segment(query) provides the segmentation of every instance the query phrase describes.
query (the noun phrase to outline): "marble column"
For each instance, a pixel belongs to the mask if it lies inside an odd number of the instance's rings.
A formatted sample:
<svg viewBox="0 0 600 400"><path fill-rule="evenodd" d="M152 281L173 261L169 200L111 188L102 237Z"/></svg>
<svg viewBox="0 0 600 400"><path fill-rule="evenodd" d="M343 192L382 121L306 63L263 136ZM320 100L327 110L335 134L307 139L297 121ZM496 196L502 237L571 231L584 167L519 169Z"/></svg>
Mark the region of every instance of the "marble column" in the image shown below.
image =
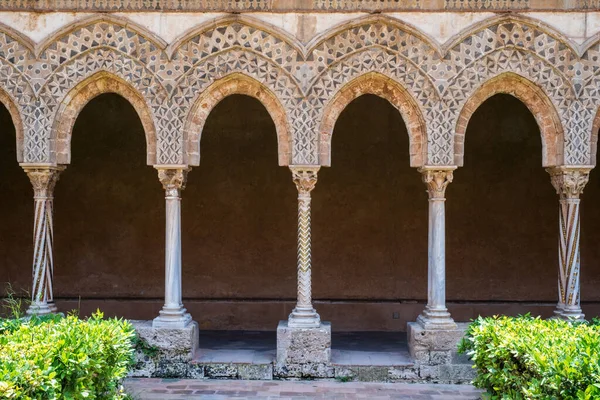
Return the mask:
<svg viewBox="0 0 600 400"><path fill-rule="evenodd" d="M182 299L182 272L181 249L181 192L185 187L187 175L190 169L186 166L156 166L159 178L166 193L166 236L165 259L165 303L157 318L153 322L153 328L186 328L192 320L190 315L183 306Z"/></svg>
<svg viewBox="0 0 600 400"><path fill-rule="evenodd" d="M446 307L445 290L446 281L445 276L445 192L446 188L453 178L453 171L456 167L424 167L418 170L422 175L423 181L426 185L429 197L428 255L428 304L417 320L425 329L455 329L456 325Z"/></svg>
<svg viewBox="0 0 600 400"><path fill-rule="evenodd" d="M318 328L321 324L320 317L312 306L311 283L311 192L316 185L319 166L291 166L290 169L292 173L294 182L298 191L298 248L297 271L298 275L297 290L297 305L290 315L288 321L289 328Z"/></svg>
<svg viewBox="0 0 600 400"><path fill-rule="evenodd" d="M27 315L42 315L57 312L53 296L53 274L54 270L53 251L53 192L60 173L65 167L40 164L21 164L32 184L34 192L34 224L33 241L34 245L33 266L33 280L31 296L31 303L27 311Z"/></svg>
<svg viewBox="0 0 600 400"><path fill-rule="evenodd" d="M580 197L589 178L590 166L561 166L546 169L551 177L551 181L559 196L559 256L558 303L554 313L557 318L583 320L584 316L580 306L580 214L579 209Z"/></svg>

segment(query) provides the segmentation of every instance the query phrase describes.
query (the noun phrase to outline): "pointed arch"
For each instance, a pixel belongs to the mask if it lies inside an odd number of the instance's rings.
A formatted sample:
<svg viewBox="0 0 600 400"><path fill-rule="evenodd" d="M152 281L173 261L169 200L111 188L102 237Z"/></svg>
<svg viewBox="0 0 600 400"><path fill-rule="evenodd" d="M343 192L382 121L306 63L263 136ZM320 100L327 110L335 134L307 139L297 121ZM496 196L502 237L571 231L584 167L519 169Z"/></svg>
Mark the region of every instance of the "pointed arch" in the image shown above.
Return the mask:
<svg viewBox="0 0 600 400"><path fill-rule="evenodd" d="M99 72L76 85L65 97L61 103L56 114L51 135L51 148L55 149L57 164L69 164L71 159L71 142L73 126L79 114L88 102L101 94L110 93L118 94L127 100L135 109L139 117L145 131L147 150L147 163L151 165L156 164L156 130L151 111L144 98L137 90L128 83L116 76L106 72Z"/></svg>
<svg viewBox="0 0 600 400"><path fill-rule="evenodd" d="M407 127L410 146L410 163L412 167L424 166L427 155L427 133L425 120L417 103L407 90L397 82L379 73L371 72L354 79L339 90L324 109L319 130L319 156L320 164L324 166L331 166L331 144L334 127L339 116L349 103L355 99L365 94L373 94L389 101L400 113Z"/></svg>
<svg viewBox="0 0 600 400"><path fill-rule="evenodd" d="M127 18L109 14L98 14L83 18L58 29L46 37L45 39L35 46L35 53L37 58L54 44L63 41L68 41L69 36L75 32L87 27L95 26L103 24L114 25L133 32L151 43L159 49L163 50L167 47L167 43L160 37L144 27ZM92 47L87 43L98 39L91 36L84 40L80 40L78 45L73 47L83 46ZM100 31L106 30L106 27L100 27Z"/></svg>
<svg viewBox="0 0 600 400"><path fill-rule="evenodd" d="M184 128L184 141L186 148L186 164L197 166L200 161L200 143L203 127L212 109L224 98L234 94L240 94L250 96L260 101L266 109L275 124L277 135L279 165L284 166L289 165L291 157L292 136L286 111L275 94L268 89L265 85L250 77L240 73L233 73L215 81L203 92L193 105L185 121Z"/></svg>
<svg viewBox="0 0 600 400"><path fill-rule="evenodd" d="M0 102L5 106L9 113L15 129L16 137L16 146L17 162L24 162L23 152L24 146L24 132L22 118L19 109L16 104L10 96L2 89L0 89Z"/></svg>
<svg viewBox="0 0 600 400"><path fill-rule="evenodd" d="M539 86L521 76L511 72L505 72L483 83L466 102L459 115L456 125L454 143L454 161L457 166L462 166L464 158L464 148L465 134L470 118L483 102L496 94L509 94L523 102L536 119L541 135L543 152L542 161L544 167L562 165L564 150L564 130L558 112L550 99Z"/></svg>

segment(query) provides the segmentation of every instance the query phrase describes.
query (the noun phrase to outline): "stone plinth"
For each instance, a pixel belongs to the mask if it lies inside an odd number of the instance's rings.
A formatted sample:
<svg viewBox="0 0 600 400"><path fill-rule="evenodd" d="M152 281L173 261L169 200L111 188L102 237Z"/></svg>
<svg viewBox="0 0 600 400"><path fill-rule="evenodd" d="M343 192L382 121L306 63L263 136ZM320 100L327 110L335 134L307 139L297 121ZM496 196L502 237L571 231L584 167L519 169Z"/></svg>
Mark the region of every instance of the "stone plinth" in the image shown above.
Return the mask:
<svg viewBox="0 0 600 400"><path fill-rule="evenodd" d="M159 377L168 378L172 377L183 378L200 378L202 374L194 364L190 363L198 349L199 335L198 324L194 321L184 328L161 328L153 327L152 321L131 321L140 339L136 346L136 364L130 375L136 377Z"/></svg>
<svg viewBox="0 0 600 400"><path fill-rule="evenodd" d="M471 362L466 356L458 354L457 350L459 342L464 336L468 323L457 323L455 329L428 329L417 323L408 323L408 342L410 354L418 368L420 380L444 383L467 383L475 377L475 370L471 368Z"/></svg>
<svg viewBox="0 0 600 400"><path fill-rule="evenodd" d="M277 331L277 354L275 370L275 375L279 377L311 378L322 378L333 377L334 371L330 364L331 354L331 324L327 322L322 322L319 328L306 328L288 327L288 321L281 321L278 326Z"/></svg>

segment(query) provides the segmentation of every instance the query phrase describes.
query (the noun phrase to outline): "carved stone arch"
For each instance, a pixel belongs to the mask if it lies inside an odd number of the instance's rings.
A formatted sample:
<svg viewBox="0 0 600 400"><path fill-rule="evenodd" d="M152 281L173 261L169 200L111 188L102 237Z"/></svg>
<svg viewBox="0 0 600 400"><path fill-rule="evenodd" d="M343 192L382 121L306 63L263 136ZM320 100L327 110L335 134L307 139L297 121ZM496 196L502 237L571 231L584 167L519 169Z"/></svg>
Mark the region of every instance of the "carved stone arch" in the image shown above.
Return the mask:
<svg viewBox="0 0 600 400"><path fill-rule="evenodd" d="M167 49L168 54L178 68L177 79L181 79L186 72L204 63L208 58L216 56L221 53L228 53L235 51L251 52L278 66L298 82L302 81L304 53L301 44L287 33L267 24L245 16L229 16L197 27L182 36Z"/></svg>
<svg viewBox="0 0 600 400"><path fill-rule="evenodd" d="M540 130L543 150L542 163L544 167L562 165L564 150L564 132L560 117L552 101L539 86L523 77L514 73L506 72L483 83L467 101L462 108L458 117L455 129L454 150L454 161L457 166L462 166L464 159L464 147L465 135L468 123L473 114L485 100L499 93L512 95L524 103L536 119Z"/></svg>
<svg viewBox="0 0 600 400"><path fill-rule="evenodd" d="M17 159L16 161L20 162L24 162L24 140L25 134L24 132L23 121L20 110L15 102L7 92L0 88L0 102L5 106L9 113L11 117L12 122L14 126L16 135L16 149Z"/></svg>
<svg viewBox="0 0 600 400"><path fill-rule="evenodd" d="M99 72L76 85L63 99L55 116L51 137L51 148L55 148L56 156L55 164L69 164L71 159L71 147L72 129L79 114L88 102L101 94L110 93L115 93L126 99L135 109L144 128L147 148L147 163L151 165L156 164L156 129L151 111L143 96L133 86L116 76L105 72Z"/></svg>
<svg viewBox="0 0 600 400"><path fill-rule="evenodd" d="M358 54L375 48L380 52L386 52L391 55L402 58L404 63L413 65L424 71L430 71L438 68L441 58L440 49L434 40L410 24L387 16L378 15L361 18L345 23L335 27L314 39L309 45L310 61L307 62L308 68L308 84L313 86L330 67Z"/></svg>
<svg viewBox="0 0 600 400"><path fill-rule="evenodd" d="M197 99L214 83L233 74L238 74L253 80L275 97L287 115L291 114L297 107L304 97L297 83L289 73L269 60L254 52L235 48L230 51L224 51L205 59L199 64L188 70L177 83L170 101L170 108L167 112L176 116L170 127L162 134L168 139L159 141L158 162L165 164L183 163L188 151L183 140L184 131L191 132L183 127L187 120L188 116L193 115L192 109L197 103ZM291 149L281 151L280 155L287 153L297 154L303 152L309 152L297 135L297 130L290 115L288 124L290 133L287 142L291 144ZM280 147L285 144L280 142Z"/></svg>
<svg viewBox="0 0 600 400"><path fill-rule="evenodd" d="M510 14L487 19L473 25L449 39L443 46L444 52L444 60L449 61L450 72L458 73L465 68L469 68L474 61L503 48L512 48L535 54L542 59L559 70L565 75L574 74L574 71L569 68L578 58L578 46L573 44L565 35L540 20L521 15Z"/></svg>
<svg viewBox="0 0 600 400"><path fill-rule="evenodd" d="M331 166L331 144L334 127L339 116L349 103L355 99L365 94L373 94L387 100L399 111L406 125L409 134L410 152L410 163L412 167L418 167L425 164L427 156L427 132L425 120L416 101L406 89L397 82L379 73L371 72L358 77L341 88L329 102L324 109L319 130L319 161L322 166Z"/></svg>
<svg viewBox="0 0 600 400"><path fill-rule="evenodd" d="M41 78L47 79L56 71L61 69L72 60L79 57L83 57L88 53L106 51L108 56L123 57L143 65L157 75L161 73L170 77L176 72L167 62L167 57L165 51L166 43L155 35L142 27L125 18L104 14L84 19L61 29L50 36L36 48L40 62L39 69Z"/></svg>
<svg viewBox="0 0 600 400"><path fill-rule="evenodd" d="M268 112L274 122L277 131L279 165L284 166L289 165L291 157L292 136L286 111L277 97L271 90L253 78L239 73L233 73L216 81L203 91L192 107L186 119L184 127L184 140L186 147L187 164L197 166L200 161L200 142L204 124L210 113L219 102L230 95L239 94L250 96L260 101Z"/></svg>
<svg viewBox="0 0 600 400"><path fill-rule="evenodd" d="M406 62L404 58L393 54L379 47L372 47L360 52L356 52L350 56L331 66L324 72L314 84L308 94L310 105L307 109L307 116L303 116L304 122L304 136L313 136L312 140L315 144L316 159L323 158L323 154L328 154L329 150L317 150L322 139L318 137L322 117L326 114L322 111L335 95L343 87L355 79L367 74L378 74L388 80L394 81L408 93L426 122L431 131L430 121L436 122L437 114L436 105L441 102L439 93L430 78L417 66L412 63ZM428 153L423 161L424 164L451 165L452 159L447 149L452 137L449 129L436 136L424 135L430 142L423 145ZM310 143L309 138L304 141Z"/></svg>

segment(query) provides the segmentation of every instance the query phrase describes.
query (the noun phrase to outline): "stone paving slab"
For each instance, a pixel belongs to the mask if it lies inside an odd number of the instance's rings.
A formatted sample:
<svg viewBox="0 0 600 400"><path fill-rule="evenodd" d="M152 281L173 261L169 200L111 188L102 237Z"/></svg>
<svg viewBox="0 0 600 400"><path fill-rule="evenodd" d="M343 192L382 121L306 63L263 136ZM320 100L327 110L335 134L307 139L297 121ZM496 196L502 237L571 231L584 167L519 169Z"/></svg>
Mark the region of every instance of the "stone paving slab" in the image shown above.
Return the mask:
<svg viewBox="0 0 600 400"><path fill-rule="evenodd" d="M381 400L397 399L416 400L473 400L480 399L480 391L469 385L413 384L391 383L373 383L325 381L250 381L228 380L187 380L165 379L129 379L125 381L125 389L136 400L159 400L201 399L208 400L241 399L251 400L260 399L287 399L291 400L314 399L358 399Z"/></svg>

